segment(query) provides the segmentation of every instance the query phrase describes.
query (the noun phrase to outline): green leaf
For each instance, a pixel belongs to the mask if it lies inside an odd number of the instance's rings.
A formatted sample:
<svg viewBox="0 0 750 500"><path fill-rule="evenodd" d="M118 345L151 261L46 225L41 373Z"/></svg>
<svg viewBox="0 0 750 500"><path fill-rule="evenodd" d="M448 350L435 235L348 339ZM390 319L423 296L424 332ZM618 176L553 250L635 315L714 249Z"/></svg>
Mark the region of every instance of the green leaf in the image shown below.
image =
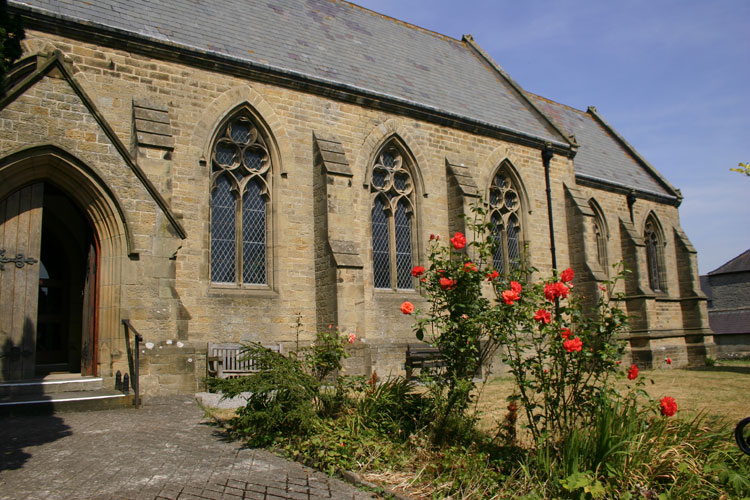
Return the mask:
<svg viewBox="0 0 750 500"><path fill-rule="evenodd" d="M601 482L596 480L589 486L584 487L584 492L588 493L594 498L604 498L606 492Z"/></svg>

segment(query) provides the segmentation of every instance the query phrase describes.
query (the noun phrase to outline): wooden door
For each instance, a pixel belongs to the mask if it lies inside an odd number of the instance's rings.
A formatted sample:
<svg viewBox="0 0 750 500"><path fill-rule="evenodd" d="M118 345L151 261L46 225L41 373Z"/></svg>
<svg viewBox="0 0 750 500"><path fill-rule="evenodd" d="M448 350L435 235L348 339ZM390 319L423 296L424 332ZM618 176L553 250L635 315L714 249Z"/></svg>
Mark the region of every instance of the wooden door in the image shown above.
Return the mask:
<svg viewBox="0 0 750 500"><path fill-rule="evenodd" d="M96 341L95 337L97 316L96 314L97 292L96 280L97 282L97 254L94 244L90 244L88 253L86 275L83 293L83 307L82 328L81 351L81 373L84 375L95 375L96 353Z"/></svg>
<svg viewBox="0 0 750 500"><path fill-rule="evenodd" d="M38 290L39 286L42 213L44 186L41 182L19 189L0 202L0 285L0 350L3 354L0 358L0 376L6 380L33 378L35 369L35 351Z"/></svg>

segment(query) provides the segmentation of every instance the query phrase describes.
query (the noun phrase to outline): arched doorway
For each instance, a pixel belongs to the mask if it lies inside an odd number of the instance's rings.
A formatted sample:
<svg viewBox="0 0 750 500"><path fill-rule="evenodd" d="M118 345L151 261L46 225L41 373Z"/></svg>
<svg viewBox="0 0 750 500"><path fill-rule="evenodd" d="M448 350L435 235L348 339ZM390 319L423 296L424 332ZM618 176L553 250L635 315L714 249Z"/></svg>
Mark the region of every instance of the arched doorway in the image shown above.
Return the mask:
<svg viewBox="0 0 750 500"><path fill-rule="evenodd" d="M93 322L95 311L97 254L90 224L78 207L60 190L51 184L45 182L43 199L36 342L35 351L35 375L44 375L54 372L80 372L86 375L93 375Z"/></svg>
<svg viewBox="0 0 750 500"><path fill-rule="evenodd" d="M101 377L113 377L117 370L127 370L126 345L121 325L123 266L135 253L126 215L115 192L95 170L68 152L52 145L39 145L18 151L0 160L0 248L8 260L0 272L0 381L35 378L37 373L36 350L41 250L44 212L56 212L55 203L45 208L45 189L49 187L64 196L77 212L77 222L66 216L60 216L80 234L74 238L67 230L57 231L58 239L86 258L84 286L76 291L82 298L74 312L69 304L69 321L80 317L80 367L76 368L76 357L68 357L68 370L76 370ZM86 227L90 238L88 248L80 235ZM57 246L52 242L50 246L53 260ZM24 256L22 263L15 263L19 253ZM53 218L47 226L56 226ZM25 264L27 258L36 263Z"/></svg>
<svg viewBox="0 0 750 500"><path fill-rule="evenodd" d="M26 379L53 373L78 373L94 375L96 363L97 243L89 218L64 191L50 182L37 182L19 189L0 201L0 244L7 260L0 274L0 327L3 338L2 378L6 380Z"/></svg>

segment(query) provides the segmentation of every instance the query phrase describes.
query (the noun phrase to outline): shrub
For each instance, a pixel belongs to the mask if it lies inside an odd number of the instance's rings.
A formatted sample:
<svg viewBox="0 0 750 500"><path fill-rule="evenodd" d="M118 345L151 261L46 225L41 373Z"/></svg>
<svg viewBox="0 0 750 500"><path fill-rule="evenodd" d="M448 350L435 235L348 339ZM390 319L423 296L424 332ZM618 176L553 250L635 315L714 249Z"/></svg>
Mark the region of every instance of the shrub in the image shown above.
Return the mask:
<svg viewBox="0 0 750 500"><path fill-rule="evenodd" d="M287 434L306 434L319 420L317 409L315 404L320 390L320 382L306 371L303 363L295 356L288 357L257 344L251 344L245 347L245 355L253 358L265 369L244 377L232 379L209 379L209 387L214 390L220 390L228 398L243 395L247 396L247 404L237 410L237 414L231 424L235 433L246 438L251 446L265 446L271 444L280 436Z"/></svg>
<svg viewBox="0 0 750 500"><path fill-rule="evenodd" d="M337 330L330 324L328 330L321 331L316 334L316 339L312 345L302 350L303 354L309 373L313 375L317 380L321 381L331 374L340 371L342 367L341 361L348 356L345 349L346 342Z"/></svg>

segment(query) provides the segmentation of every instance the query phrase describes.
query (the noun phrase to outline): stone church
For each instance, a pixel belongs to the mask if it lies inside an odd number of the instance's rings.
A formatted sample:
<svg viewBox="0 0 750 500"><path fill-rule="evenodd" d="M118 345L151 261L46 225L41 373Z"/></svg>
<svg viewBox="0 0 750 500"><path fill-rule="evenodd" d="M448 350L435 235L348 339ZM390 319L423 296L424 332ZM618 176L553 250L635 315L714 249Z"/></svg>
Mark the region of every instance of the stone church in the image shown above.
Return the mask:
<svg viewBox="0 0 750 500"><path fill-rule="evenodd" d="M0 101L0 382L31 380L51 373L98 378L113 388L116 372L132 374L132 334L123 319L144 336L139 352L141 391L148 395L196 391L205 376L208 342L258 342L291 350L298 339L310 343L315 331L331 324L358 337L347 365L351 373L403 374L406 344L415 342L411 318L398 311L403 300L424 304L409 270L425 261L430 233L446 236L464 228L460 214L482 199L501 243L494 262L502 273L523 257L543 274L573 266L581 293L596 294L597 283L612 277L612 264L622 260L632 272L621 286L630 320L629 355L642 367L658 366L669 355L676 365L701 364L713 347L704 294L700 290L695 250L678 222L681 194L591 107L584 112L526 92L468 35L458 40L414 26L340 0L207 1L199 0L9 0L9 12L22 17L26 32L24 55L9 72L7 93Z"/></svg>

